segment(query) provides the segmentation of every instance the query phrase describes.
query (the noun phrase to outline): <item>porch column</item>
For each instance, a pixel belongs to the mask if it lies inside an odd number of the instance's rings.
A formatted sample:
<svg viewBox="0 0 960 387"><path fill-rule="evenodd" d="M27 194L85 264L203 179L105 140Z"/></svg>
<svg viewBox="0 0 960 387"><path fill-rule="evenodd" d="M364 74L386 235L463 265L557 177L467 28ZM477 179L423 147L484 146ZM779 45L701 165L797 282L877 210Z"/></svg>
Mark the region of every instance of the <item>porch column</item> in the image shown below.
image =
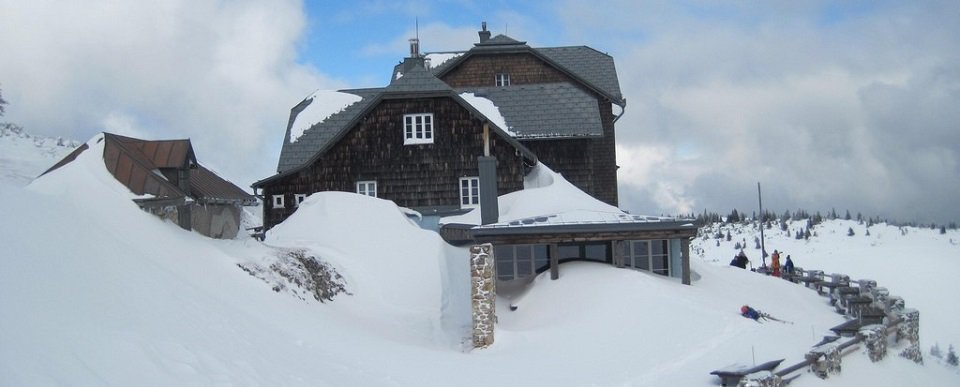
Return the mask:
<svg viewBox="0 0 960 387"><path fill-rule="evenodd" d="M470 263L471 277L472 319L473 347L482 348L494 344L494 331L496 319L495 309L496 291L495 259L493 245L488 244L475 245L470 247Z"/></svg>
<svg viewBox="0 0 960 387"><path fill-rule="evenodd" d="M681 256L682 266L682 276L681 278L682 284L689 285L691 284L690 254L690 238L681 238L681 250L682 258Z"/></svg>
<svg viewBox="0 0 960 387"><path fill-rule="evenodd" d="M551 280L557 280L559 277L559 267L558 269L559 261L559 249L557 244L554 243L549 245L550 253L550 266Z"/></svg>

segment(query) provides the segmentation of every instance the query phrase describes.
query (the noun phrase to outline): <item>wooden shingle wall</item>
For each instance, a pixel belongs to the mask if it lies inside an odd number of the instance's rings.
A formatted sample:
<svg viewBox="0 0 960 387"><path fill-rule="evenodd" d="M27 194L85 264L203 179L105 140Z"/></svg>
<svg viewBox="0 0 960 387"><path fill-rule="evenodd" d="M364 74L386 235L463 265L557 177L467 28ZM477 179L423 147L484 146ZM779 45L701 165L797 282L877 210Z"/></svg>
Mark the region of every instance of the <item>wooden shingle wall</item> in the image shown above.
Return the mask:
<svg viewBox="0 0 960 387"><path fill-rule="evenodd" d="M392 200L402 207L459 206L459 181L461 177L478 176L477 157L483 155L482 122L450 97L426 98L385 99L364 117L315 162L308 167L263 187L265 200L264 223L268 228L280 222L295 211L294 194L310 194L321 191L337 191L356 192L356 181L376 180L377 184L377 197ZM491 155L498 159L498 179L499 195L522 189L523 171L523 160L513 147L494 134L491 143ZM403 115L418 113L434 113L434 144L404 145ZM286 207L282 209L271 209L274 194L285 194Z"/></svg>
<svg viewBox="0 0 960 387"><path fill-rule="evenodd" d="M495 74L500 73L509 73L511 85L566 82L575 85L588 93L597 97L603 128L603 136L580 139L546 140L526 140L522 143L536 154L540 161L559 173L576 186L597 199L612 205L618 205L615 135L611 102L532 54L526 53L502 53L486 55L473 55L453 69L443 75L442 80L454 88L477 87L495 87Z"/></svg>

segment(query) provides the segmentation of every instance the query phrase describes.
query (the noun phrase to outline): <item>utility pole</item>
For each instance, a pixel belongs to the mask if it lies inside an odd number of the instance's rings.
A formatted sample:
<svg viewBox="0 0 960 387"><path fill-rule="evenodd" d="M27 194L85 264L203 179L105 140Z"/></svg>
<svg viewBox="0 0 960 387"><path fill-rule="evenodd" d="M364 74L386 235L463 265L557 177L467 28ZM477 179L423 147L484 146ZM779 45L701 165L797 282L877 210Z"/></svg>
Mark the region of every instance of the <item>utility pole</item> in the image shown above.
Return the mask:
<svg viewBox="0 0 960 387"><path fill-rule="evenodd" d="M758 198L760 210L760 223L759 221L761 247L762 267L766 267L765 261L766 253L765 249L764 230L764 224L763 220L764 216L762 204L762 200L761 187L759 182L757 183L758 189Z"/></svg>

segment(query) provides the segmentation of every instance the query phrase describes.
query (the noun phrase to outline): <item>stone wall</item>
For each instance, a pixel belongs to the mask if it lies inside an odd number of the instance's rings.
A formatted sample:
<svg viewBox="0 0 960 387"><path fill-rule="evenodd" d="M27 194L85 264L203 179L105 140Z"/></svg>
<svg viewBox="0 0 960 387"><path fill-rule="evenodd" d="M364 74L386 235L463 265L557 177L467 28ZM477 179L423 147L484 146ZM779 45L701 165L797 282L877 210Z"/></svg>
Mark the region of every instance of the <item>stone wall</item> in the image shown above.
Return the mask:
<svg viewBox="0 0 960 387"><path fill-rule="evenodd" d="M494 343L494 325L496 321L495 307L496 287L495 263L493 245L489 244L475 245L470 248L470 259L473 326L473 347L478 348L486 347Z"/></svg>

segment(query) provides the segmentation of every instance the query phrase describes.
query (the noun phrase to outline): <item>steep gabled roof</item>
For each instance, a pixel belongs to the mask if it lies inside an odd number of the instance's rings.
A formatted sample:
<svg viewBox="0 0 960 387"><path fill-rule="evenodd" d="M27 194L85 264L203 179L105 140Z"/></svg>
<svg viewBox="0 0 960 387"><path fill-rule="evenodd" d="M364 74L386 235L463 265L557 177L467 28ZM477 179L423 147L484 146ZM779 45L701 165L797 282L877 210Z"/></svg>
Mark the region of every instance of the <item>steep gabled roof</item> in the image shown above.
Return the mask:
<svg viewBox="0 0 960 387"><path fill-rule="evenodd" d="M198 164L190 173L190 196L202 202L219 203L223 202L240 203L244 205L256 205L256 199L251 195L232 183L222 178L202 165Z"/></svg>
<svg viewBox="0 0 960 387"><path fill-rule="evenodd" d="M341 92L357 95L361 97L360 101L348 106L341 111L332 115L323 121L314 125L295 140L291 141L291 130L299 113L316 101L312 99L306 99L292 109L284 142L282 146L277 169L277 173L282 173L298 167L306 163L317 154L318 150L323 149L358 117L374 103L378 101L383 89L358 89L356 90L341 90Z"/></svg>
<svg viewBox="0 0 960 387"><path fill-rule="evenodd" d="M465 88L460 91L473 93L477 96L487 98L495 104L506 121L507 128L517 139L537 139L587 137L599 137L604 134L598 106L595 98L581 89L567 83L553 83L551 84L529 84L490 88Z"/></svg>
<svg viewBox="0 0 960 387"><path fill-rule="evenodd" d="M200 202L226 202L251 205L256 204L256 199L237 186L221 178L209 170L198 164L190 140L169 140L149 141L107 133L103 133L104 150L102 155L105 167L118 181L137 195L148 195L155 199L179 199L189 197ZM164 170L175 170L190 168L190 193L185 192L163 174ZM81 153L90 148L85 144L43 173L46 174L71 162Z"/></svg>
<svg viewBox="0 0 960 387"><path fill-rule="evenodd" d="M504 35L499 35L484 42L475 44L473 48L459 56L439 64L430 69L437 77L441 77L467 60L474 55L513 53L528 53L544 61L608 99L619 106L624 106L625 102L619 86L619 82L614 61L611 56L586 46L531 48L524 42L518 41Z"/></svg>
<svg viewBox="0 0 960 387"><path fill-rule="evenodd" d="M587 46L573 46L571 47L558 47L538 48L534 50L566 70L574 74L608 94L614 96L610 99L615 103L623 98L621 91L614 61L612 57Z"/></svg>
<svg viewBox="0 0 960 387"><path fill-rule="evenodd" d="M259 187L266 183L298 171L311 165L324 154L354 127L357 121L385 99L402 98L414 98L420 96L445 96L453 99L475 116L491 123L491 129L528 158L535 161L536 157L532 152L509 135L506 128L500 127L462 98L448 85L437 78L421 66L412 66L397 79L392 80L391 84L384 88L372 89L340 90L363 97L360 101L353 104L323 121L314 125L295 141L289 141L291 128L296 119L297 114L315 101L305 100L292 109L285 142L281 151L277 174L254 183L252 187Z"/></svg>

